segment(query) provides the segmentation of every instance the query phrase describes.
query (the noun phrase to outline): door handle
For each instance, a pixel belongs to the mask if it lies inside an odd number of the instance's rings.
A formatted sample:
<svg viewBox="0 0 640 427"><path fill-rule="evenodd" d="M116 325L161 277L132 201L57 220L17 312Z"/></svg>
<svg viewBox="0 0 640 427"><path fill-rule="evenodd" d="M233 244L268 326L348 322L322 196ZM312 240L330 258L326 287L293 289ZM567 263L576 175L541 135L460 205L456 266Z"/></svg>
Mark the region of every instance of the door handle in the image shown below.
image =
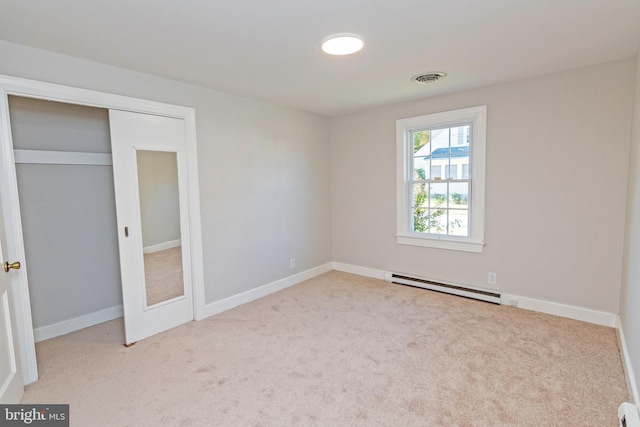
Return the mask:
<svg viewBox="0 0 640 427"><path fill-rule="evenodd" d="M12 263L4 262L4 270L5 272L9 272L10 269L20 269L21 265L20 262L14 262Z"/></svg>

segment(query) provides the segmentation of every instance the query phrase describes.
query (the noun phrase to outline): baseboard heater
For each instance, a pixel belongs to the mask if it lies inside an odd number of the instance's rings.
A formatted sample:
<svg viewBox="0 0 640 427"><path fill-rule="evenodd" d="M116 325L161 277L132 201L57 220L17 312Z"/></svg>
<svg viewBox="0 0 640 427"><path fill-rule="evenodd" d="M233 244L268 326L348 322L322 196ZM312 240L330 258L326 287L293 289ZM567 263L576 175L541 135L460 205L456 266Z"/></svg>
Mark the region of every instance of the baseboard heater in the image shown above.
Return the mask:
<svg viewBox="0 0 640 427"><path fill-rule="evenodd" d="M417 287L426 289L455 295L497 304L501 304L501 296L498 292L439 282L434 281L417 277L387 272L384 277L386 282Z"/></svg>

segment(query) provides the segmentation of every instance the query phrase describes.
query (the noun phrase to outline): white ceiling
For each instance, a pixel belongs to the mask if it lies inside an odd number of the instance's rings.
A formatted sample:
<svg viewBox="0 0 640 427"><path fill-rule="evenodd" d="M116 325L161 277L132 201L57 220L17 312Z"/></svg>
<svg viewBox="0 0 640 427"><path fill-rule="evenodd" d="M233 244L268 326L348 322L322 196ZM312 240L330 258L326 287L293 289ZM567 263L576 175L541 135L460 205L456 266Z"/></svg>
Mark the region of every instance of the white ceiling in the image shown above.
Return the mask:
<svg viewBox="0 0 640 427"><path fill-rule="evenodd" d="M393 103L631 57L637 53L640 46L640 0L242 0L58 0L0 0L0 39L256 98L299 109L330 116ZM326 35L352 31L365 39L365 49L350 57L331 57L320 51L320 43ZM425 71L444 71L449 75L441 81L427 85L418 85L409 81L411 76Z"/></svg>

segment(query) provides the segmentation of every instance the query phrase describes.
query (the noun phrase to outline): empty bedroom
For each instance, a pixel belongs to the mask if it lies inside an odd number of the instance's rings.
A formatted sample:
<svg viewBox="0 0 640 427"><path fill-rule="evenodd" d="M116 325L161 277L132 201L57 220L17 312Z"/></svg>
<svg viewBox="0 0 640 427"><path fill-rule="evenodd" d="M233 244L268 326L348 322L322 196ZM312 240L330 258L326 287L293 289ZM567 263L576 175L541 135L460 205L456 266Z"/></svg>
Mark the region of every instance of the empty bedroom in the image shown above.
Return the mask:
<svg viewBox="0 0 640 427"><path fill-rule="evenodd" d="M0 425L143 426L558 426L639 426L640 293L640 2L633 0L448 1L431 0L299 2L159 1L64 2L0 0L0 262Z"/></svg>

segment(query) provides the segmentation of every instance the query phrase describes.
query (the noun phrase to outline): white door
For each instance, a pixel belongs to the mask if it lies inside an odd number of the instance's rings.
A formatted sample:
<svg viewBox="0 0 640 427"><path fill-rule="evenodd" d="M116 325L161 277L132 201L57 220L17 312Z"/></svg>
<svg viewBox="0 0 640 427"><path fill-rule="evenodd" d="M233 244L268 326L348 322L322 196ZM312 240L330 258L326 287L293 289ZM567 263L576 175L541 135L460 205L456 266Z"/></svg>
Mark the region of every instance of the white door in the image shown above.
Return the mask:
<svg viewBox="0 0 640 427"><path fill-rule="evenodd" d="M15 263L11 260L7 260L6 256L6 241L4 231L4 222L0 211L0 260L3 264L0 268L0 403L5 404L10 404L19 403L22 397L24 390L22 380L22 374L19 369L19 363L17 355L17 339L14 324L14 318L12 314L13 302L11 288L11 280L10 276L14 268L19 268L19 263Z"/></svg>
<svg viewBox="0 0 640 427"><path fill-rule="evenodd" d="M184 120L159 116L115 110L109 110L111 136L123 298L126 343L129 344L187 322L193 319L192 277L191 273L187 190L186 145L186 130Z"/></svg>

